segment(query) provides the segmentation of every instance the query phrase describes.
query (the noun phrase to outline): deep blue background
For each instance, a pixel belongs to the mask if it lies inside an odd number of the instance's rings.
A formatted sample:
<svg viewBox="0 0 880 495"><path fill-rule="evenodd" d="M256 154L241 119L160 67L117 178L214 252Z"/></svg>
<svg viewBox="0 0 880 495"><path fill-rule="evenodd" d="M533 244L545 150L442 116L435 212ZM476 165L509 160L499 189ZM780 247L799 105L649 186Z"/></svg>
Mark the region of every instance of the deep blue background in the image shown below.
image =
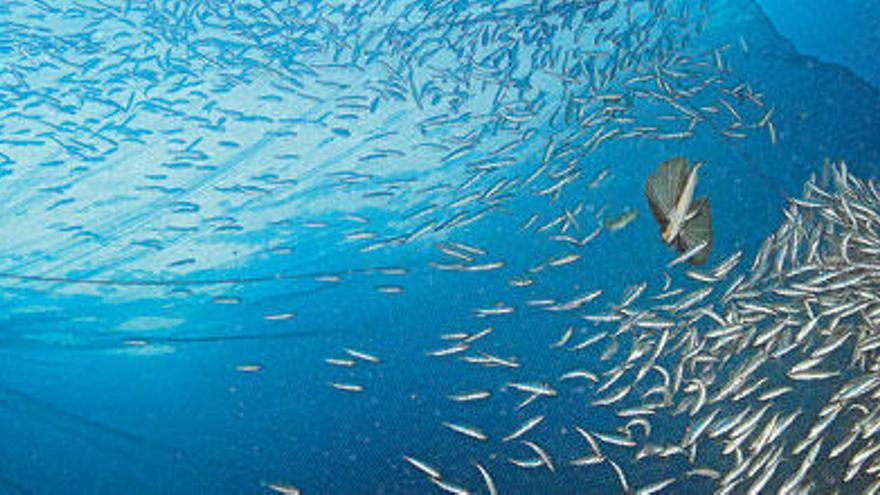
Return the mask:
<svg viewBox="0 0 880 495"><path fill-rule="evenodd" d="M880 64L877 57L880 52L880 30L877 25L880 18L880 0L756 0L781 34L793 42L799 51L805 54L813 55L824 61L837 63L845 66L876 87L880 87Z"/></svg>

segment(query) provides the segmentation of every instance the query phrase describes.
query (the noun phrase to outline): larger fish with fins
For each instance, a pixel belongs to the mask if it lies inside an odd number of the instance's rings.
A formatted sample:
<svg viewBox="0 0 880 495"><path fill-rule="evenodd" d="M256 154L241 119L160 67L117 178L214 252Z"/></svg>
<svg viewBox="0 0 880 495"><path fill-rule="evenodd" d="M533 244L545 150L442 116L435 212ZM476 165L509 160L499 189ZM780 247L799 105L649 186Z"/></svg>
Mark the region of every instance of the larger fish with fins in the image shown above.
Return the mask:
<svg viewBox="0 0 880 495"><path fill-rule="evenodd" d="M661 239L667 244L673 246L681 253L693 252L688 261L694 265L702 265L709 256L712 248L712 217L708 198L704 196L694 198L698 172L702 164L698 163L690 166L684 157L675 157L662 162L651 174L645 182L645 193L652 213L660 228Z"/></svg>

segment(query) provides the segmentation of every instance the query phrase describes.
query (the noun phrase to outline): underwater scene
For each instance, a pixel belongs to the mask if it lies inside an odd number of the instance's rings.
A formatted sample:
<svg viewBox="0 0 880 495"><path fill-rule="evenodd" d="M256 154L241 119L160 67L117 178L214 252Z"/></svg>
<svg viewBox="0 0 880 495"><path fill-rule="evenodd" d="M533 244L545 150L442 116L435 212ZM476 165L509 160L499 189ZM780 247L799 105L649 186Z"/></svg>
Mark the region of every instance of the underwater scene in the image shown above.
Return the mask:
<svg viewBox="0 0 880 495"><path fill-rule="evenodd" d="M756 0L5 0L0 7L0 494L825 494L880 493L880 184L879 1Z"/></svg>

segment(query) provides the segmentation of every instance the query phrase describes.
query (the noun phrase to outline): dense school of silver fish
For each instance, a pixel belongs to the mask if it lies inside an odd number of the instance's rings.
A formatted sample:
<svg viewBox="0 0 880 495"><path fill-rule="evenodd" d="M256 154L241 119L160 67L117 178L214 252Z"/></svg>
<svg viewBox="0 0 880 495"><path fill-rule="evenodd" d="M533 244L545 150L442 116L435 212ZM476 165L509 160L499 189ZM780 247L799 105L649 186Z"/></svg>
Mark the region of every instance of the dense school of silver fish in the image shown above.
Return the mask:
<svg viewBox="0 0 880 495"><path fill-rule="evenodd" d="M498 455L470 463L483 485L465 487L454 475L464 467L437 465L430 449L400 454L413 476L448 493L516 491L492 476L499 462L535 476L554 476L564 470L606 470L624 492L659 493L701 481L718 493L880 491L880 391L877 289L880 199L873 183L850 176L843 164L826 168L826 180L811 180L785 211L786 221L764 241L750 267L742 267L742 252L731 253L708 269L683 267L692 251L672 259L659 280L636 281L618 298L598 287L532 298L545 274L557 270L577 270L595 238L629 226L644 204L590 205L582 197L621 171L591 160L600 147L641 142L682 142L704 133L735 142L752 138L777 144L774 109L752 85L736 77L730 59L749 55L749 43L694 50L687 45L702 24L703 1L466 2L465 17L453 3L364 2L330 7L290 1L174 3L141 0L118 6L86 1L67 7L15 0L0 6L3 69L0 174L38 178L43 185L37 193L1 185L10 211L27 212L35 228L0 246L17 271L3 276L39 281L30 269L51 275L72 266L108 287L123 285L114 275L154 273L157 265L173 276L221 267L232 244L242 256L267 256L294 271L312 262L314 282L333 285L362 274L377 276L375 292L391 297L404 293L404 266L373 265L368 256L428 242L436 249L428 266L441 272L496 273L509 280L509 291L470 309L474 328L444 332L423 358L448 361L450 365L503 370L510 377L475 388L442 392L462 413L437 425L463 445L492 443ZM558 376L535 375L526 356L510 357L482 346L504 335L509 317L538 312L558 334L541 345L571 367ZM511 220L553 252L524 269L508 266L504 257L463 238L463 226ZM359 367L394 365L354 344L325 359L328 367L352 372L327 385L351 398L371 391L357 380ZM318 260L290 261L298 246L249 236L269 230L274 237L339 246L361 267ZM233 306L247 303L242 281L172 289L175 294ZM469 406L512 396L511 415L487 425L466 420ZM573 393L615 421L597 429L562 400ZM295 320L300 307L267 308L257 318L279 326ZM542 199L541 212L516 219L504 207ZM142 174L123 188L106 188L116 174ZM572 420L564 432L547 431L550 418ZM299 493L290 483L267 483L269 490ZM235 371L258 374L261 364L243 362ZM54 256L38 266L34 260L46 251ZM73 281L46 275L47 282Z"/></svg>
<svg viewBox="0 0 880 495"><path fill-rule="evenodd" d="M548 345L573 367L552 380L530 380L516 370L527 365L524 359L501 358L480 350L480 343L492 337L493 327L440 336L451 344L428 355L483 366L510 368L511 381L486 385L484 390L455 391L448 399L458 402L485 400L500 392L516 391L524 398L514 407L522 421L508 430L463 423L443 423L451 431L473 440L496 443L506 462L524 469L608 469L616 475L620 492L645 494L684 488L693 478L704 478L716 493L880 493L880 374L878 318L880 314L880 295L877 291L880 214L880 192L872 181L863 181L849 174L845 165L825 166L826 180L809 179L800 198L790 198L783 225L766 237L749 268L741 266L743 252L735 252L705 270L688 269L680 276L667 274L653 287L646 281L631 285L620 298L575 314L575 318L595 324L577 331L570 324ZM619 426L599 431L573 420L567 432L539 431L547 414L529 414L529 404L577 392L575 384L586 385L589 407L610 410ZM465 487L445 477L426 452L404 454L404 459L430 482L451 493L503 492L490 475L491 460L474 463L486 486ZM628 473L651 463L664 464L663 475L635 487ZM564 435L573 430L582 441L581 453L573 453ZM543 409L568 418L581 417L563 405Z"/></svg>

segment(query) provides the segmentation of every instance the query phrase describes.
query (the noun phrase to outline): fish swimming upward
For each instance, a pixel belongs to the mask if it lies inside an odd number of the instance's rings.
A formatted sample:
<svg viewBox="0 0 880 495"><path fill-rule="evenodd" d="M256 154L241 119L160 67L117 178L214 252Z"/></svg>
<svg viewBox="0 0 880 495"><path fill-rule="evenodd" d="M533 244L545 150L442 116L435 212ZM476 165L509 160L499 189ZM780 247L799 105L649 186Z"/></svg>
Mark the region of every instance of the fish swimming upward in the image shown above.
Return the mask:
<svg viewBox="0 0 880 495"><path fill-rule="evenodd" d="M681 253L689 254L687 261L694 265L700 265L706 261L712 249L712 221L708 197L699 197L694 200L694 194L700 162L690 167L684 157L675 157L662 162L651 174L645 182L645 192L651 210L660 228L661 239L667 244L674 246Z"/></svg>

